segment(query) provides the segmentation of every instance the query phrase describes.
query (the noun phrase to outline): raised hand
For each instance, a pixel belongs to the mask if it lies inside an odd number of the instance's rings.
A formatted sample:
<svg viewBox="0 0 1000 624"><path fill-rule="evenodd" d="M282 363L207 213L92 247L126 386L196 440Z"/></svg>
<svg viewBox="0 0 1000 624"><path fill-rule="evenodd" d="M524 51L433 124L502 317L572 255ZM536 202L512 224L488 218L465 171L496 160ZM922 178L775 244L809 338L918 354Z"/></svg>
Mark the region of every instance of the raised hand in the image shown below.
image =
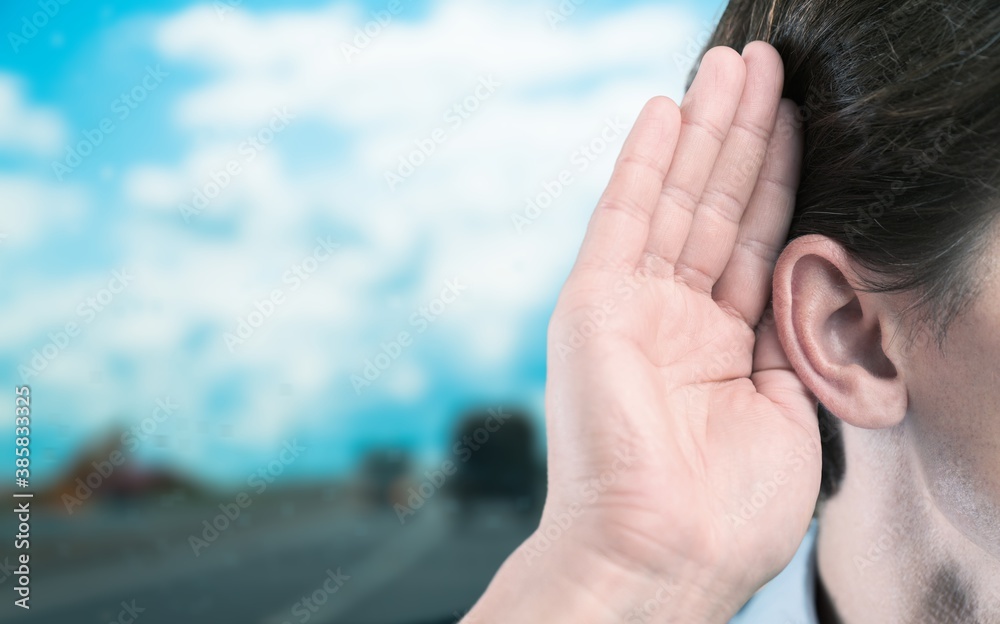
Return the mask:
<svg viewBox="0 0 1000 624"><path fill-rule="evenodd" d="M508 561L490 592L504 593L502 575L532 577L532 569L544 569L555 586L575 587L593 620L573 610L573 622L627 618L629 605L614 588L628 584L655 589L664 616L687 622L726 621L752 592L779 571L790 559L806 531L819 488L821 459L815 400L788 364L772 323L765 322L774 264L786 237L794 203L802 148L791 102L780 100L783 74L779 54L765 42L753 42L740 54L726 47L709 50L680 108L667 98L655 97L645 106L626 141L608 185L592 217L580 254L561 294L549 328L547 404L549 492L540 528ZM571 621L564 606L535 621ZM491 614L489 591L478 609L481 614Z"/></svg>

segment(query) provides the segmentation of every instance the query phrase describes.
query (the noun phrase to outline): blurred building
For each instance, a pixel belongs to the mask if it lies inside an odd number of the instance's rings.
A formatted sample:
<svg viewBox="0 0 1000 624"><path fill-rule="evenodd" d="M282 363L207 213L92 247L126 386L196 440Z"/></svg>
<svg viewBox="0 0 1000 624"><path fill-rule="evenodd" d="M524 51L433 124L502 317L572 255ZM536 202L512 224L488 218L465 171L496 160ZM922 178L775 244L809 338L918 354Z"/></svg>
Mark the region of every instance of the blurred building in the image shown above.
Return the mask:
<svg viewBox="0 0 1000 624"><path fill-rule="evenodd" d="M172 500L195 500L204 494L203 489L193 481L164 468L143 466L123 445L123 434L115 431L84 450L68 467L63 475L35 497L43 504L59 508L71 515L78 510L98 501L113 502L135 502L160 498L168 498Z"/></svg>

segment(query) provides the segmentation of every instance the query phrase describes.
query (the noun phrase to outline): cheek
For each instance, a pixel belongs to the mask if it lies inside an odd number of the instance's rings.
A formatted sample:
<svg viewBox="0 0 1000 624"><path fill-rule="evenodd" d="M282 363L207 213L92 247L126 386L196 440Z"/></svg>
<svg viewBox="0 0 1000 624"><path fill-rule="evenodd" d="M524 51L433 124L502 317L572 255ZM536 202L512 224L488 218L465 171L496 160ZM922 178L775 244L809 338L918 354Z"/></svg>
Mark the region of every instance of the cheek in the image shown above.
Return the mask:
<svg viewBox="0 0 1000 624"><path fill-rule="evenodd" d="M971 540L990 552L1000 555L1000 378L997 373L1000 360L1000 347L991 328L980 323L955 326L949 336L946 355L942 356L933 346L912 357L907 368L910 401L906 426L914 447L917 462L934 504L950 522Z"/></svg>

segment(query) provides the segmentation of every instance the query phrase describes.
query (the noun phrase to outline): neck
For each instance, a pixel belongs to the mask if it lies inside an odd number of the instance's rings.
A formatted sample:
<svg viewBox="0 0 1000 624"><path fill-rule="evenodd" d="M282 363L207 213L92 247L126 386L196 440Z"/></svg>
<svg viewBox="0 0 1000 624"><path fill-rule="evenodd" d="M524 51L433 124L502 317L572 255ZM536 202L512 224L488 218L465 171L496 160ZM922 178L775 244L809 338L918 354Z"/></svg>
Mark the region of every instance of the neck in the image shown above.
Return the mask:
<svg viewBox="0 0 1000 624"><path fill-rule="evenodd" d="M908 449L905 430L879 431L861 430L844 425L847 471L840 491L822 506L817 548L819 572L843 624L890 622L902 624L983 624L1000 621L1000 560L974 543L950 522L928 491L918 459Z"/></svg>

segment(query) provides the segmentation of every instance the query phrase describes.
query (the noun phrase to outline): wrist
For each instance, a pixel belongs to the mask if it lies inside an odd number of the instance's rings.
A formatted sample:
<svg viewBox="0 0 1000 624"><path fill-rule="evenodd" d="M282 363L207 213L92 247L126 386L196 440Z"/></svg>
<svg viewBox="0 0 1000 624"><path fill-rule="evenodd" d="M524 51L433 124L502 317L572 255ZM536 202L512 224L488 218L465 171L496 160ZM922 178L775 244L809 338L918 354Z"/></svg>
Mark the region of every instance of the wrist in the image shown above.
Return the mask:
<svg viewBox="0 0 1000 624"><path fill-rule="evenodd" d="M462 624L496 624L532 621L581 624L664 624L676 622L707 624L726 624L747 597L715 577L713 571L698 569L687 561L667 562L658 570L637 569L585 545L575 543L566 535L554 542L544 539L536 533L508 557L486 592Z"/></svg>

